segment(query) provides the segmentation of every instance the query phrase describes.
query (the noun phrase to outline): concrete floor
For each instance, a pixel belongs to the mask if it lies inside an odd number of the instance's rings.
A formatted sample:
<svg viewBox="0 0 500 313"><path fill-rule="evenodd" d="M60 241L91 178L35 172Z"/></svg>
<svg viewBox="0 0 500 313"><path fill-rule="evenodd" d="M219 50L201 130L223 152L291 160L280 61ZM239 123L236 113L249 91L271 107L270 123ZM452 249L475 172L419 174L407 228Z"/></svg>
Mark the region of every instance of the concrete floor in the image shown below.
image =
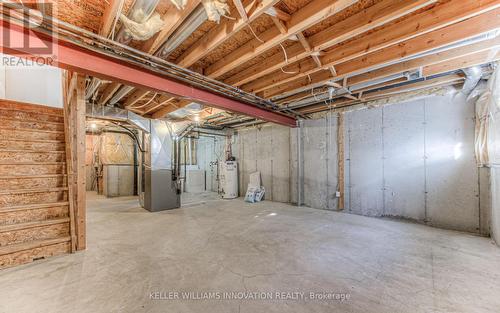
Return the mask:
<svg viewBox="0 0 500 313"><path fill-rule="evenodd" d="M135 198L107 199L91 194L89 198L88 219L88 251L54 258L0 272L0 312L107 312L250 312L500 312L500 249L485 238L408 223L298 207L285 204L267 202L248 204L240 200L224 201L211 194L184 197L184 208L152 214L140 209ZM175 292L193 292L204 298L209 291L224 297L223 292L248 292L237 297L255 292L271 292L272 299L250 300L167 300L168 296L175 298ZM349 294L349 300L308 300L309 292ZM291 292L281 297L294 297L293 292L304 292L304 298L282 300L276 299L276 292ZM151 299L153 293L164 300Z"/></svg>

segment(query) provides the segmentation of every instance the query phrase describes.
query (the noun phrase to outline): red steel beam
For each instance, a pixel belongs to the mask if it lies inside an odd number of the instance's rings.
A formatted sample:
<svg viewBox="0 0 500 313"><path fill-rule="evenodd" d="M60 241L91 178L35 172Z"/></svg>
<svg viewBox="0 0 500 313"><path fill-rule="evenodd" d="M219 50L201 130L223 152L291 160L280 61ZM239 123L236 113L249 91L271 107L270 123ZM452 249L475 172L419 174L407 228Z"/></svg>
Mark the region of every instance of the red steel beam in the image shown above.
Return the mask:
<svg viewBox="0 0 500 313"><path fill-rule="evenodd" d="M296 127L296 120L290 117L241 102L201 89L181 83L153 72L125 62L75 45L70 43L52 39L25 27L3 20L0 24L0 47L2 53L14 55L27 59L34 57L43 57L32 48L47 45L53 45L54 66L107 80L117 81L123 84L159 92L165 92L211 106L230 111L254 117L263 120L291 127ZM27 39L30 43L29 47L23 47ZM5 36L8 32L9 36Z"/></svg>

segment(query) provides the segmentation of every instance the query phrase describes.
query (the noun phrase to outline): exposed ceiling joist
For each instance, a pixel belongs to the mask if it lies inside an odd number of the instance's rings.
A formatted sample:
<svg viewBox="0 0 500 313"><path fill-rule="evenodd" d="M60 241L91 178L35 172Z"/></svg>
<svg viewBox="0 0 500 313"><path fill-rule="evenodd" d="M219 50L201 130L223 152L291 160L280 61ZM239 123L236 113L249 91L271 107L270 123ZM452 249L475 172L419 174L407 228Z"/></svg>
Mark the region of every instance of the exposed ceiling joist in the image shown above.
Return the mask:
<svg viewBox="0 0 500 313"><path fill-rule="evenodd" d="M350 86L359 84L400 73L418 69L422 67L426 67L434 64L438 64L444 62L449 62L452 60L457 59L481 52L495 49L500 46L500 38L496 38L449 50L430 55L424 56L407 61L391 65L375 70L364 73L348 78L348 85Z"/></svg>
<svg viewBox="0 0 500 313"><path fill-rule="evenodd" d="M110 33L114 24L114 22L120 12L118 12L119 9L123 0L109 0L105 5L105 10L103 14L101 25L99 32L100 35L103 36L107 37Z"/></svg>
<svg viewBox="0 0 500 313"><path fill-rule="evenodd" d="M163 14L162 19L165 23L161 31L154 36L148 40L142 45L141 50L149 53L154 54L169 37L173 34L175 30L179 28L184 21L196 8L202 2L199 0L188 0L186 7L182 10L178 10L174 5L170 5L167 11Z"/></svg>
<svg viewBox="0 0 500 313"><path fill-rule="evenodd" d="M356 72L368 71L371 68L388 63L397 61L407 57L445 46L495 29L500 27L500 9L496 9L491 11L455 24L433 31L406 41L351 60L338 65L331 56L335 51L321 57L322 62L325 67L334 65L338 75L336 78L352 74ZM264 97L271 97L303 88L310 88L329 80L333 78L329 70L320 70L306 76L306 77L293 80L270 88L263 91L262 93Z"/></svg>
<svg viewBox="0 0 500 313"><path fill-rule="evenodd" d="M281 51L268 58L264 61L240 72L225 80L226 83L238 86L245 84L265 75L278 70L283 67L308 57L313 53L329 47L382 25L416 10L435 1L412 1L390 0L385 0L356 14L310 37L311 50L305 50L301 42L296 43L286 49L287 61ZM476 1L474 0L465 0L468 1ZM366 44L363 48L367 48Z"/></svg>
<svg viewBox="0 0 500 313"><path fill-rule="evenodd" d="M500 55L499 51L500 45L495 48L478 52L458 58L451 60L444 61L436 64L429 65L423 68L423 75L430 76L448 72L479 65L500 60Z"/></svg>
<svg viewBox="0 0 500 313"><path fill-rule="evenodd" d="M102 91L101 96L98 102L99 105L103 105L107 103L118 90L121 86L121 84L116 82L111 82L111 83L107 85L103 92Z"/></svg>
<svg viewBox="0 0 500 313"><path fill-rule="evenodd" d="M176 103L173 102L161 109L157 111L152 114L152 117L156 119L164 118L166 115L186 106L192 102L193 101L187 100L181 100Z"/></svg>
<svg viewBox="0 0 500 313"><path fill-rule="evenodd" d="M231 15L236 20L227 19L223 20L220 25L217 26L200 39L178 58L175 62L180 66L185 67L189 67L208 54L245 27L247 26L247 23L251 22L264 13L270 8L280 1L278 0L263 0L251 10L247 10L248 14L248 20L246 21L237 15ZM254 2L247 7L253 8Z"/></svg>
<svg viewBox="0 0 500 313"><path fill-rule="evenodd" d="M248 16L245 8L241 0L233 0L233 4L234 4L240 16L244 21L248 21Z"/></svg>
<svg viewBox="0 0 500 313"><path fill-rule="evenodd" d="M124 103L124 107L127 109L132 107L138 102L144 98L149 92L150 91L142 89L138 89L129 96L127 98L126 102Z"/></svg>
<svg viewBox="0 0 500 313"><path fill-rule="evenodd" d="M341 46L331 51L321 58L321 63L325 69L329 65L333 66L404 41L451 24L496 8L500 7L500 1L496 0L480 4L475 0L453 0L443 5L438 5L430 10L419 13L404 19L394 24L372 32L369 36L357 38L346 45ZM283 68L287 72L292 72L297 73L293 76L284 74L282 71L276 71L263 77L260 80L243 85L242 89L252 92L257 92L303 77L310 75L318 71L317 64L311 60L305 60ZM464 12L464 8L469 9Z"/></svg>
<svg viewBox="0 0 500 313"><path fill-rule="evenodd" d="M295 35L327 18L356 3L359 0L314 0L303 8L291 15L290 21L286 23L288 33L282 34L277 27L273 27L260 34L258 38L254 38L205 69L205 74L210 77L214 78L219 76L263 53L287 40L291 35Z"/></svg>

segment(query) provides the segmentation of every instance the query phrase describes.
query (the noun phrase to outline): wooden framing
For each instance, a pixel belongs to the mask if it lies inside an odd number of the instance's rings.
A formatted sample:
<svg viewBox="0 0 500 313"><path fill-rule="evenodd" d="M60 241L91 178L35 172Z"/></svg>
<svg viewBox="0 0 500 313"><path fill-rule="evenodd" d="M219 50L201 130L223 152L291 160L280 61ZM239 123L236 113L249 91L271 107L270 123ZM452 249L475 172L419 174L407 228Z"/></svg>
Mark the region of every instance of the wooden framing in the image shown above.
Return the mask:
<svg viewBox="0 0 500 313"><path fill-rule="evenodd" d="M320 58L324 69L330 66L334 66L362 56L413 38L452 24L493 9L499 7L499 1L480 2L480 3L475 0L452 0L450 2L436 6L430 10L421 12L404 19L390 26L377 30L370 34L367 38L363 37L358 38L346 45L340 46ZM292 76L284 74L278 68L268 66L271 64L261 64L259 69L248 69L242 72L257 71L262 78L257 81L243 85L242 89L252 92L259 92L265 89L313 74L319 70L314 62L310 60L305 60L300 62L284 67L284 71L298 73ZM255 78L257 74L240 81L246 81ZM263 77L261 73L272 73ZM275 60L270 58L268 62L274 62ZM231 83L231 78L225 82ZM310 41L316 41L312 37ZM267 70L260 70L267 67ZM283 66L283 62L278 64ZM274 71L269 71L272 67Z"/></svg>
<svg viewBox="0 0 500 313"><path fill-rule="evenodd" d="M189 100L180 100L179 102L175 103L169 103L169 105L164 107L161 109L153 113L152 116L153 118L157 119L165 117L168 114L178 109L182 108L191 103L193 102Z"/></svg>
<svg viewBox="0 0 500 313"><path fill-rule="evenodd" d="M72 250L82 250L86 249L86 176L85 161L86 127L85 112L86 108L85 95L85 76L76 73L72 73L67 76L70 82L68 85L64 106L66 147L66 160L68 172L68 190L70 206L70 217L74 220L70 223L75 227L71 232L74 242L72 242Z"/></svg>
<svg viewBox="0 0 500 313"><path fill-rule="evenodd" d="M339 112L337 123L338 127L337 128L337 140L338 162L338 183L340 195L338 198L338 207L337 205L338 210L344 210L345 194L345 181L344 177L345 167L345 156L344 133L344 114Z"/></svg>
<svg viewBox="0 0 500 313"><path fill-rule="evenodd" d="M287 22L287 32L283 35L277 27L271 28L259 35L260 39L254 38L239 48L233 51L212 65L205 69L205 74L210 77L217 77L225 73L264 52L281 43L286 40L289 36L299 33L318 22L331 16L351 5L355 4L359 0L314 0L303 8L292 15L289 22Z"/></svg>
<svg viewBox="0 0 500 313"><path fill-rule="evenodd" d="M464 39L468 38L493 30L500 26L500 9L496 9L466 20L425 34L408 40L403 44L395 45L379 50L364 56L359 57L343 63L337 64L332 60L330 55L326 55L321 58L324 66L329 66L334 65L338 76L335 78L342 77L357 72L367 71L371 68L399 60L405 57L418 54L451 44ZM322 70L310 74L303 78L288 80L285 83L279 78L270 79L273 83L267 80L263 80L267 85L272 87L263 91L262 94L266 98L285 93L291 92L297 89L304 88L309 88L323 83L333 78L329 70Z"/></svg>
<svg viewBox="0 0 500 313"><path fill-rule="evenodd" d="M240 17L233 15L232 16L235 20L226 19L200 39L193 45L174 62L180 66L185 67L189 67L208 54L232 36L247 26L247 23L251 22L264 13L270 8L280 1L278 0L262 0L256 7L250 10L246 10L248 12L248 20L244 20ZM252 8L254 4L250 4L248 7Z"/></svg>
<svg viewBox="0 0 500 313"><path fill-rule="evenodd" d="M108 0L106 6L105 10L103 14L101 26L99 33L102 37L103 36L107 37L111 31L115 20L117 18L118 10L122 1L125 1L123 0Z"/></svg>
<svg viewBox="0 0 500 313"><path fill-rule="evenodd" d="M380 26L431 3L435 1L411 1L385 0L326 29L314 35L309 38L311 49L309 50L303 48L303 40L286 49L289 63L287 64L281 51L268 58L263 62L248 68L226 79L226 83L238 86L248 83L258 78L275 71L292 63L306 58L314 52L320 51L333 45L353 37ZM286 67L285 71L294 72Z"/></svg>
<svg viewBox="0 0 500 313"><path fill-rule="evenodd" d="M182 23L196 8L202 2L199 0L188 0L186 7L182 10L177 10L171 3L166 13L161 17L165 24L160 32L148 40L142 45L141 50L147 52L151 54L155 53L161 46L174 32Z"/></svg>

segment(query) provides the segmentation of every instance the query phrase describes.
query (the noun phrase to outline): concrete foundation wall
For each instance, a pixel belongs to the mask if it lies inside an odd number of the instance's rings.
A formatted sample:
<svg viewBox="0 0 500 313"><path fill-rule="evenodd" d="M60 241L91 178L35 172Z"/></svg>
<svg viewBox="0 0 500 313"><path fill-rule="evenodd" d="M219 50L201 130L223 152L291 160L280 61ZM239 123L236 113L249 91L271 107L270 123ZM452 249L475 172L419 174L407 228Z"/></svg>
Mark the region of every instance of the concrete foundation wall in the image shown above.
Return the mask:
<svg viewBox="0 0 500 313"><path fill-rule="evenodd" d="M491 236L500 247L500 111L497 109L493 117L493 123L491 123L491 132L489 135L491 139L490 146L491 152L490 159L491 163L491 168L488 168L490 174L491 188L490 192L491 214L490 218L491 232Z"/></svg>
<svg viewBox="0 0 500 313"><path fill-rule="evenodd" d="M235 138L235 143L233 146L233 152L239 164L239 185L240 195L244 195L246 191L249 180L249 174L260 170L262 183L266 190L265 199L280 202L290 202L290 130L288 127L273 125L266 125L260 128L255 128L239 131Z"/></svg>
<svg viewBox="0 0 500 313"><path fill-rule="evenodd" d="M291 189L293 194L290 202L297 203L299 200L298 192L300 194L300 200L301 204L315 208L336 210L338 206L338 200L334 195L338 189L338 179L337 116L334 114L328 114L320 119L308 120L304 120L302 130L290 129L290 150L292 154L291 161L291 180L293 185ZM298 147L297 137L299 134L301 143ZM297 189L297 181L301 182L301 187ZM301 162L299 167L298 160L299 153ZM300 176L298 172L300 169Z"/></svg>
<svg viewBox="0 0 500 313"><path fill-rule="evenodd" d="M410 219L445 228L485 234L489 234L489 172L477 170L474 153L474 108L461 94L448 94L443 96L434 96L387 106L345 113L345 185L345 212L370 216L389 216ZM322 209L336 209L338 204L335 193L339 189L337 175L337 115L329 114L321 119L304 121L302 133L302 176L298 175L297 147L297 130L290 130L292 158L291 175L294 194L302 191L302 201L304 205ZM291 201L298 201L296 196Z"/></svg>

